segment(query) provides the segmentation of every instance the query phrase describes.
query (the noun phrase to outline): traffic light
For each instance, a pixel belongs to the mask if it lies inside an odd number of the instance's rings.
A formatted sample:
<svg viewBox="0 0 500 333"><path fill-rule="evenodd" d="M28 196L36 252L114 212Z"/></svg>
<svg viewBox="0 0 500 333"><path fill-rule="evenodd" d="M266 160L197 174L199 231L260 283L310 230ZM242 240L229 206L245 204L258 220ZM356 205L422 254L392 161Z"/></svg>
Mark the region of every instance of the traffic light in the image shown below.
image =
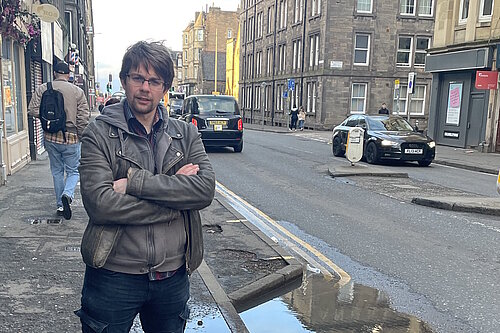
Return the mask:
<svg viewBox="0 0 500 333"><path fill-rule="evenodd" d="M107 87L106 87L108 92L111 92L112 88L112 86L111 82L108 82Z"/></svg>

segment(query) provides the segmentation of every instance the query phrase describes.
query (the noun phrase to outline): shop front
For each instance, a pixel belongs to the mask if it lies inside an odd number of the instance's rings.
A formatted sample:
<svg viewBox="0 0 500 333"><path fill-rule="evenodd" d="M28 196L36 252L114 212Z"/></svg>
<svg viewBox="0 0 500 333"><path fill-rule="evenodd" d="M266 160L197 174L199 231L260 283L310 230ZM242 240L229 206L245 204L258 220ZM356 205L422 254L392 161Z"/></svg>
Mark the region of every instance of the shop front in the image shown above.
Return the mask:
<svg viewBox="0 0 500 333"><path fill-rule="evenodd" d="M1 129L1 153L0 164L2 168L0 175L3 178L7 175L14 173L28 163L29 159L29 147L27 117L27 105L25 93L26 89L25 76L24 47L15 40L0 37L1 50L0 69L1 82L0 87L1 95L0 118L3 122ZM5 182L6 179L0 179L1 183Z"/></svg>
<svg viewBox="0 0 500 333"><path fill-rule="evenodd" d="M481 47L472 49L428 55L426 62L426 71L431 72L433 75L428 134L439 144L463 148L476 148L482 150L494 145L489 128L495 120L488 112L490 105L494 103L495 93L490 97L492 91L496 91L483 86L477 82L478 72L492 71L494 48L490 47Z"/></svg>

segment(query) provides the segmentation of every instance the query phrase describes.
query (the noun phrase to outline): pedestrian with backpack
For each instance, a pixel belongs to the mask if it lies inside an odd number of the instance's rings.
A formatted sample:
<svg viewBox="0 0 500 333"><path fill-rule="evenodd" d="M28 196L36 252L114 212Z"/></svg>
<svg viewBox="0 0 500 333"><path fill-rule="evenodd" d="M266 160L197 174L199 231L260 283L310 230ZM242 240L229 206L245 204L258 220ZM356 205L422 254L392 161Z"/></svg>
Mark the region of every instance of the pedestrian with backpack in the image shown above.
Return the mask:
<svg viewBox="0 0 500 333"><path fill-rule="evenodd" d="M54 81L43 84L36 89L31 99L28 109L29 115L40 119L44 131L45 147L48 153L56 197L57 215L62 215L66 220L72 217L71 204L74 198L74 192L79 179L78 169L80 161L80 139L84 129L88 124L90 116L89 108L84 91L77 86L69 82L70 70L68 64L64 62L59 62L54 67Z"/></svg>

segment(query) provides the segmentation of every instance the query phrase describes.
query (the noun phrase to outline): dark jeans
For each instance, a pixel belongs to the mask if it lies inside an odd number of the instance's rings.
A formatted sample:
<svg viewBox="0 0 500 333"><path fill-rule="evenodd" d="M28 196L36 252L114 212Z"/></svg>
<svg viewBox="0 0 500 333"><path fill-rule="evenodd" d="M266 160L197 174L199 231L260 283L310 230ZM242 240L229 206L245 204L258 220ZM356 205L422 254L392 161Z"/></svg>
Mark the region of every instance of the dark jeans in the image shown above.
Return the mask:
<svg viewBox="0 0 500 333"><path fill-rule="evenodd" d="M297 129L297 122L298 118L294 117L292 117L291 120L290 129Z"/></svg>
<svg viewBox="0 0 500 333"><path fill-rule="evenodd" d="M139 313L142 326L144 332L183 333L189 314L189 310L186 304L189 298L189 280L184 266L172 276L166 279L158 281L149 281L148 275L136 275L113 272L105 269L95 269L87 266L82 291L81 308L74 313L80 317L83 333L124 333L130 331L135 317Z"/></svg>

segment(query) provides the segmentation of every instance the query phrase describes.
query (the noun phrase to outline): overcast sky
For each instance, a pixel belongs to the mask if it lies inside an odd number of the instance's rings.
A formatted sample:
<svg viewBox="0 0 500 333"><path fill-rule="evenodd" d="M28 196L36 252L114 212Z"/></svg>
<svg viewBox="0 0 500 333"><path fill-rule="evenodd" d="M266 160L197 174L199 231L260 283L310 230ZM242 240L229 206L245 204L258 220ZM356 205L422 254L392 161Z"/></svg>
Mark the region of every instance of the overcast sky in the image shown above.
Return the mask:
<svg viewBox="0 0 500 333"><path fill-rule="evenodd" d="M118 91L120 86L118 76L123 55L127 47L140 40L164 40L166 46L173 50L182 51L182 32L195 17L195 12L205 10L207 5L219 7L223 10L236 11L241 0L138 0L93 0L94 46L96 73L97 78L101 86L101 91L105 89L109 74L113 75L113 92Z"/></svg>

